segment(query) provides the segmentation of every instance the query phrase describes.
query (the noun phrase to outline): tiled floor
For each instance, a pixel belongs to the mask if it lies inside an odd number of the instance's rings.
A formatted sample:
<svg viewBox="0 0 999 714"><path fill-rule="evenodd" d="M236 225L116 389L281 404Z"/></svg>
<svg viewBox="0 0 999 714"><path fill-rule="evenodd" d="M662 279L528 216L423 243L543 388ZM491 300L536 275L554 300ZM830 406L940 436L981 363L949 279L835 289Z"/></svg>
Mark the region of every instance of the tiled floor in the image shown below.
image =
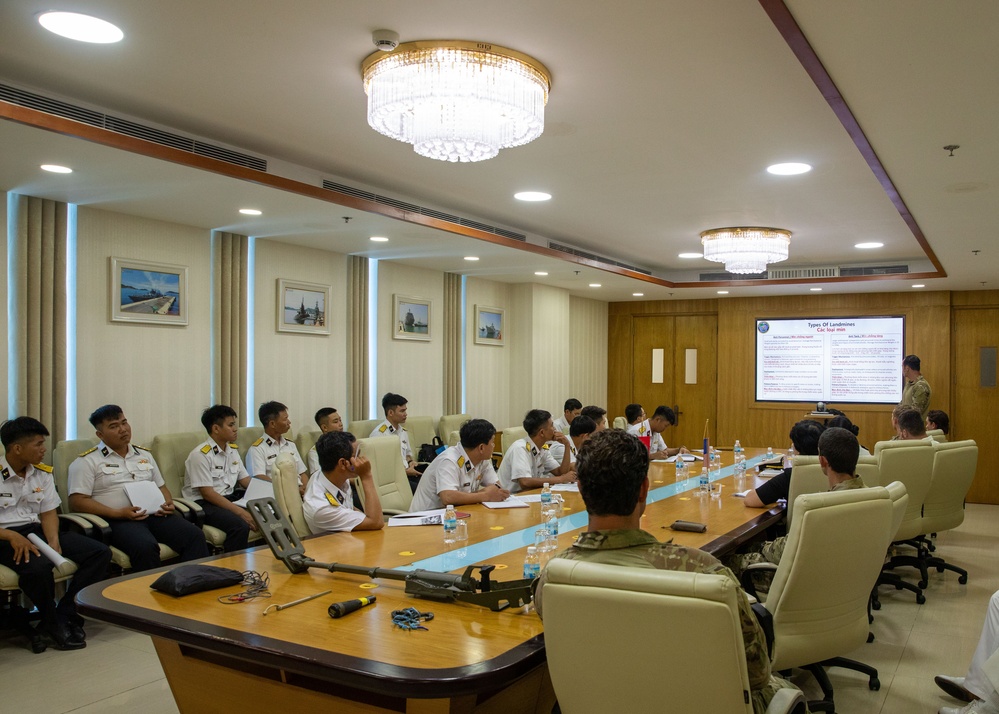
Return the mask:
<svg viewBox="0 0 999 714"><path fill-rule="evenodd" d="M926 604L917 606L911 593L882 589L882 606L872 627L876 640L846 655L878 668L882 688L877 692L869 691L866 677L848 670L831 669L838 711L844 714L931 714L944 705L956 706L932 682L934 673L964 674L976 645L989 596L999 588L999 568L995 562L999 537L999 506L969 505L965 522L959 529L939 535L938 551L946 560L970 570L969 584L959 586L956 574L931 572ZM88 624L88 648L77 652L61 652L51 648L41 655L31 655L20 638L0 636L0 673L3 679L3 710L51 714L108 714L141 711L145 714L164 714L178 712L148 637L93 621ZM799 673L794 678L812 697L819 693L807 674Z"/></svg>

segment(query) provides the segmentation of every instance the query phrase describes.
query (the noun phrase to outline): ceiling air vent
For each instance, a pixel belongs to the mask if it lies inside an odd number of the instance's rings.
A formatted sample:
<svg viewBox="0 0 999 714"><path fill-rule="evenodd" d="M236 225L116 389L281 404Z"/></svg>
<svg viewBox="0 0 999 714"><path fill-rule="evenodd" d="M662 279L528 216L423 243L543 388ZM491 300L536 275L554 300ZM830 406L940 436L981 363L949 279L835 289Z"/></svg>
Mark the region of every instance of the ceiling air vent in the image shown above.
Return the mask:
<svg viewBox="0 0 999 714"><path fill-rule="evenodd" d="M699 281L704 282L736 281L745 280L754 280L767 279L761 274L736 274L725 272L715 272L711 273L703 273L699 274Z"/></svg>
<svg viewBox="0 0 999 714"><path fill-rule="evenodd" d="M850 277L879 275L904 274L909 272L909 266L905 265L896 265L892 266L872 266L862 267L842 268L839 274L843 277Z"/></svg>
<svg viewBox="0 0 999 714"><path fill-rule="evenodd" d="M785 268L772 268L767 271L767 279L779 280L782 279L802 279L831 278L840 276L840 268L837 266L827 266L823 267Z"/></svg>
<svg viewBox="0 0 999 714"><path fill-rule="evenodd" d="M135 122L106 114L0 83L0 100L105 129L190 153L208 157L263 172L267 172L267 161L257 157Z"/></svg>
<svg viewBox="0 0 999 714"><path fill-rule="evenodd" d="M409 212L427 216L438 220L472 228L484 232L523 242L527 240L526 235L509 230L461 217L431 208L410 203L354 187L324 179L322 183L322 188L369 201L397 208Z"/></svg>
<svg viewBox="0 0 999 714"><path fill-rule="evenodd" d="M651 271L593 253L585 251L560 243L549 241L548 248L555 250L602 263L624 268L639 273L647 275L651 275Z"/></svg>

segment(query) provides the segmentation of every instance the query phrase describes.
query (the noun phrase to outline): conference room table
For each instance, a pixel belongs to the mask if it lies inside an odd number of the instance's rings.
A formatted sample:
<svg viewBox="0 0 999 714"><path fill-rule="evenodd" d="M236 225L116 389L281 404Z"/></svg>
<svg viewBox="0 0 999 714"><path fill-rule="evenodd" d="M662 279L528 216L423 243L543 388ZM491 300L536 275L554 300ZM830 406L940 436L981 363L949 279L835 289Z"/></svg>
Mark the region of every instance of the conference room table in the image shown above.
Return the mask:
<svg viewBox="0 0 999 714"><path fill-rule="evenodd" d="M198 561L232 569L267 573L271 597L224 605L218 598L244 589L239 586L175 597L152 590L149 585L168 567L105 581L84 589L78 596L81 614L150 635L181 713L234 711L357 712L548 714L555 700L546 665L542 623L530 605L495 612L475 605L418 599L404 593L405 583L313 569L294 575L264 546ZM527 508L490 509L478 504L458 509L467 513L468 543L445 545L441 526L388 527L377 532L335 533L303 539L307 555L320 562L461 573L469 564L494 564L493 581L520 580L527 546L534 544L535 530L541 527L540 502L531 502ZM721 557L780 520L782 509L747 509L735 494L733 453L725 450L713 495L697 495L701 461L691 464L693 478L677 483L673 463L652 462L650 491L642 527L660 539L703 549ZM578 492L565 491L557 550L568 548L587 525L586 511ZM435 614L422 630L406 631L392 624L391 612L410 607ZM326 614L330 603L373 595L377 602L337 620ZM753 471L763 451L750 449L745 489L763 483ZM707 524L705 533L673 531L668 526L678 519ZM287 603L328 590L332 592L288 609L262 614L267 606Z"/></svg>

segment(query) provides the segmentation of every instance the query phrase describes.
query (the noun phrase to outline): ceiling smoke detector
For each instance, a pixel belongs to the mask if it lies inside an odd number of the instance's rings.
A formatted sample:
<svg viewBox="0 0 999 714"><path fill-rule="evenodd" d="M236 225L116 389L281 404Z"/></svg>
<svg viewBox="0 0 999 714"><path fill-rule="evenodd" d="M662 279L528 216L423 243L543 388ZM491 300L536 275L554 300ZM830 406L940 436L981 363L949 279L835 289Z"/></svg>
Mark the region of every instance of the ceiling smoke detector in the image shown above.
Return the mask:
<svg viewBox="0 0 999 714"><path fill-rule="evenodd" d="M377 30L373 32L372 39L374 45L379 51L389 52L393 51L399 44L399 34L390 30Z"/></svg>

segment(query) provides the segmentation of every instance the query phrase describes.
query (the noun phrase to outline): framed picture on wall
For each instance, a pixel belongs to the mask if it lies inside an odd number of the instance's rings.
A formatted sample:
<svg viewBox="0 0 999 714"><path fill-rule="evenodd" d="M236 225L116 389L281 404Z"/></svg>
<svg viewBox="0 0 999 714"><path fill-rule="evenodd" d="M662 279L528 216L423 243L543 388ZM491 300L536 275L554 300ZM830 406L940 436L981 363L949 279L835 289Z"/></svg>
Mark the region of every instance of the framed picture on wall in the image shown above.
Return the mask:
<svg viewBox="0 0 999 714"><path fill-rule="evenodd" d="M277 279L277 331L326 335L330 335L330 322L328 318L328 312L331 296L331 286L283 279Z"/></svg>
<svg viewBox="0 0 999 714"><path fill-rule="evenodd" d="M394 339L407 340L428 341L432 340L430 320L431 301L420 298L406 296L395 294L394 299L392 333Z"/></svg>
<svg viewBox="0 0 999 714"><path fill-rule="evenodd" d="M126 322L171 325L187 325L189 311L187 293L188 267L110 257L109 286L110 319L114 322Z"/></svg>
<svg viewBox="0 0 999 714"><path fill-rule="evenodd" d="M497 345L501 346L505 344L505 337L504 310L499 308L475 305L475 332L474 343L479 344Z"/></svg>

